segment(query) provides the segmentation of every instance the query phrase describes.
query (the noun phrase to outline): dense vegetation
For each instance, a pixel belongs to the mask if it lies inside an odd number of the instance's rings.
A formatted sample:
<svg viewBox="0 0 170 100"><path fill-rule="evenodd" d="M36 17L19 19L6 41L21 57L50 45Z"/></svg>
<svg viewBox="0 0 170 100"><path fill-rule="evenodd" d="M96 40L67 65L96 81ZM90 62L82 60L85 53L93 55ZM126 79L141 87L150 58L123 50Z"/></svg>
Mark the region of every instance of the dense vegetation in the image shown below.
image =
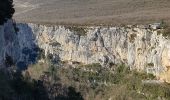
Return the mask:
<svg viewBox="0 0 170 100"><path fill-rule="evenodd" d="M12 17L15 11L13 7L13 0L0 0L0 25L7 21L7 19L13 18Z"/></svg>
<svg viewBox="0 0 170 100"><path fill-rule="evenodd" d="M44 58L43 51L39 58L40 60L35 64L30 65L27 69L21 72L21 70L16 70L18 69L14 67L10 67L5 69L0 70L0 100L170 100L170 84L166 83L162 83L158 81L153 81L157 78L151 74L147 74L144 72L138 72L134 70L130 70L129 67L123 64L117 65L111 63L104 67L97 63L86 65L78 62L74 62L70 65L67 61L63 61L55 62L50 55ZM10 57L8 57L8 61L6 62L10 65L14 66L12 62ZM153 64L147 64L150 66Z"/></svg>
<svg viewBox="0 0 170 100"><path fill-rule="evenodd" d="M59 64L56 65L48 63L48 66L45 71L43 67L43 71L38 67L44 63L38 63L34 65L30 66L26 73L30 73L30 78L32 77L37 80L37 79L42 81L48 95L48 98L53 99L59 100L64 99L71 100L83 100L81 99L90 100L109 100L107 99L116 100L156 100L160 99L169 100L170 98L170 85L166 83L155 83L150 80L152 80L156 79L155 78L152 74L147 74L143 72L131 71L130 71L128 67L124 65L117 65L105 67L103 67L99 64L82 65L82 64L69 65L65 62L61 63L63 64L57 65ZM70 88L71 88L73 92L69 93L67 92L69 87ZM148 81L149 83L145 83L145 81ZM70 98L68 99L68 97L72 97ZM38 68L39 70L36 69ZM32 74L35 73L37 74Z"/></svg>

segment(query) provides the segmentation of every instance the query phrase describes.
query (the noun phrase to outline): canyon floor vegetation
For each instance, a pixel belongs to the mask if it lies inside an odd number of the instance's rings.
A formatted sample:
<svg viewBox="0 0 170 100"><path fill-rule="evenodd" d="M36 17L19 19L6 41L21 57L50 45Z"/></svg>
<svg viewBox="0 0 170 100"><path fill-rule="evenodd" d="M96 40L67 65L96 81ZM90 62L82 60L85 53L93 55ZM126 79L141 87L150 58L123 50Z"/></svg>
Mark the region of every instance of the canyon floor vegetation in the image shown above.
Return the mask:
<svg viewBox="0 0 170 100"><path fill-rule="evenodd" d="M144 72L138 72L134 70L132 72L128 67L123 64L118 65L110 64L104 67L97 63L86 65L76 62L72 66L66 62L62 62L55 64L50 60L46 60L43 62L39 62L28 67L28 69L22 72L18 71L12 71L0 72L0 78L1 76L0 85L0 89L3 91L0 91L0 99L5 100L19 100L17 99L26 100L41 100L43 97L43 100L109 100L107 99L116 100L160 100L164 99L165 100L170 100L170 84L166 83L148 83L143 81L151 81L157 79L151 74L147 74Z"/></svg>

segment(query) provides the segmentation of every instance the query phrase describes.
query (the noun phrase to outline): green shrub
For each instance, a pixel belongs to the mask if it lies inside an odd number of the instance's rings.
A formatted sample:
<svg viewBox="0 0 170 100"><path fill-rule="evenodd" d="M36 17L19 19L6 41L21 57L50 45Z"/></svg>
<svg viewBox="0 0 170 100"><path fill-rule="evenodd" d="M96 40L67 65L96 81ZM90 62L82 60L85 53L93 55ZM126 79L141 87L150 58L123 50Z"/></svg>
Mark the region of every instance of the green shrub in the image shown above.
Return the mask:
<svg viewBox="0 0 170 100"><path fill-rule="evenodd" d="M55 41L56 42L50 42L49 45L52 45L54 47L59 46L60 48L61 44L59 42Z"/></svg>
<svg viewBox="0 0 170 100"><path fill-rule="evenodd" d="M162 20L161 22L161 26L163 30L161 31L163 32L161 32L164 37L166 37L170 38L170 27L166 22Z"/></svg>
<svg viewBox="0 0 170 100"><path fill-rule="evenodd" d="M135 40L135 38L138 36L134 33L132 34L130 34L129 40L132 44Z"/></svg>
<svg viewBox="0 0 170 100"><path fill-rule="evenodd" d="M170 98L170 94L169 96L170 92L170 85L166 84L143 84L142 87L142 92L146 94L148 96L146 97L152 100L157 99L159 97L163 99L164 97L165 100L169 100Z"/></svg>
<svg viewBox="0 0 170 100"><path fill-rule="evenodd" d="M75 32L73 33L80 36L86 36L87 31L86 30L85 28L76 26L69 26L65 28L69 29L71 32Z"/></svg>
<svg viewBox="0 0 170 100"><path fill-rule="evenodd" d="M168 27L164 29L162 33L162 35L169 38L170 36L170 27Z"/></svg>
<svg viewBox="0 0 170 100"><path fill-rule="evenodd" d="M168 27L168 24L163 20L161 20L160 27L160 28L164 28L163 29Z"/></svg>
<svg viewBox="0 0 170 100"><path fill-rule="evenodd" d="M40 60L41 59L45 59L45 50L40 48L38 48L38 55L37 59Z"/></svg>

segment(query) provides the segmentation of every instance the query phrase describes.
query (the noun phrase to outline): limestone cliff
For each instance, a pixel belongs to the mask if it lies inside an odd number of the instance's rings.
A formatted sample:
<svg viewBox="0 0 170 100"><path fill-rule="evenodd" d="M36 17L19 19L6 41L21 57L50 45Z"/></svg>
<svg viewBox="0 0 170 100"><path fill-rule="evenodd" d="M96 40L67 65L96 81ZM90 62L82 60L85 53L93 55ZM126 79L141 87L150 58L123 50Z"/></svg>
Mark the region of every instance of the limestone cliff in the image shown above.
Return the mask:
<svg viewBox="0 0 170 100"><path fill-rule="evenodd" d="M166 76L168 76L170 65L170 41L161 35L159 31L163 30L159 28L159 24L148 25L146 26L142 25L136 26L114 27L89 27L85 26L81 27L75 26L61 26L59 25L55 26L51 26L31 24L24 24L20 23L16 24L13 24L12 21L8 21L7 23L0 27L0 46L1 44L0 53L0 59L1 65L4 65L6 60L10 58L12 59L13 63L22 68L32 63L36 62L36 58L38 54L39 47L44 50L46 56L52 54L54 58L60 59L62 61L76 62L80 62L85 64L96 63L100 63L104 66L110 63L116 64L121 63L125 63L129 65L132 69L136 69L140 71L144 71L155 74L163 80L170 82L170 78Z"/></svg>

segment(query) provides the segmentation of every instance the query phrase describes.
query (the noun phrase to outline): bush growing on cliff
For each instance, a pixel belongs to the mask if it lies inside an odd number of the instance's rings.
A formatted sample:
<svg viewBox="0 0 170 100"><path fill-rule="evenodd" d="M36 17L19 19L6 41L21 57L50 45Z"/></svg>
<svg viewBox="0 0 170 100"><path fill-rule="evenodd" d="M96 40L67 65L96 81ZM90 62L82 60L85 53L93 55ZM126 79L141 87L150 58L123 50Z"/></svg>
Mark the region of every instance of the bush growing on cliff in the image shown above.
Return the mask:
<svg viewBox="0 0 170 100"><path fill-rule="evenodd" d="M170 27L168 27L164 29L162 33L163 35L164 36L170 38Z"/></svg>
<svg viewBox="0 0 170 100"><path fill-rule="evenodd" d="M11 19L15 11L13 7L13 0L1 0L0 3L0 25L7 21L9 19Z"/></svg>
<svg viewBox="0 0 170 100"><path fill-rule="evenodd" d="M165 38L166 37L170 38L170 27L166 22L162 20L161 23L160 27L164 30L158 31L158 34L162 34Z"/></svg>
<svg viewBox="0 0 170 100"><path fill-rule="evenodd" d="M87 32L86 32L85 28L76 26L67 26L69 27L65 27L68 29L73 32L74 32L74 34L81 36L85 36Z"/></svg>
<svg viewBox="0 0 170 100"><path fill-rule="evenodd" d="M137 35L133 33L134 34L130 34L129 40L132 44L134 42L136 37L137 37Z"/></svg>

